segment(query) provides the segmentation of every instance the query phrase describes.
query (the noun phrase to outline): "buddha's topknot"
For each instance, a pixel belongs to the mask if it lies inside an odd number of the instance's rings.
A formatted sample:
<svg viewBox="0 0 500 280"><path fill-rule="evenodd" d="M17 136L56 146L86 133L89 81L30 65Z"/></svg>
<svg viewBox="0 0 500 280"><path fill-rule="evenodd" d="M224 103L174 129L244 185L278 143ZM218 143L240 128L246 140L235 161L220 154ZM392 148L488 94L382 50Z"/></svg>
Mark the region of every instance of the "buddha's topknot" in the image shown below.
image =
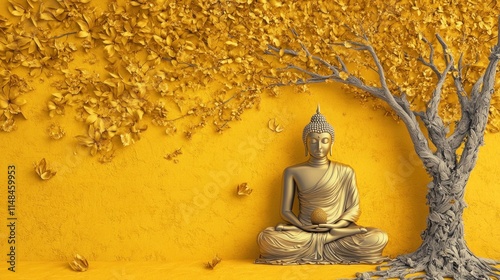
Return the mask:
<svg viewBox="0 0 500 280"><path fill-rule="evenodd" d="M332 138L332 143L334 140L334 135L335 135L333 127L327 122L325 117L320 113L320 108L318 104L317 112L311 118L311 119L310 123L306 125L303 131L303 143L306 144L308 134L311 133L325 133L325 132L330 134Z"/></svg>

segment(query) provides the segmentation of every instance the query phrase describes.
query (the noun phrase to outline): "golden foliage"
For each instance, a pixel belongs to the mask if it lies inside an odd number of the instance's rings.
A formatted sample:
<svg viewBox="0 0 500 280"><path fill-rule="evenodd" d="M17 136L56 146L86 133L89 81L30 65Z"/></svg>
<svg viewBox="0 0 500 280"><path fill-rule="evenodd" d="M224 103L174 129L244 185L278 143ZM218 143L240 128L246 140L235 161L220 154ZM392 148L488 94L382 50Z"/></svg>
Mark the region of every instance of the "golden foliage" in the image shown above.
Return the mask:
<svg viewBox="0 0 500 280"><path fill-rule="evenodd" d="M51 123L49 127L47 128L47 132L50 138L56 140L58 140L65 136L65 132L63 128L59 125L55 123Z"/></svg>
<svg viewBox="0 0 500 280"><path fill-rule="evenodd" d="M206 267L210 269L214 269L216 265L217 266L222 260L222 259L216 255L212 260L211 262L207 262Z"/></svg>
<svg viewBox="0 0 500 280"><path fill-rule="evenodd" d="M15 120L16 116L22 116L25 120L26 118L22 111L22 107L28 102L24 97L25 93L31 90L26 81L10 71L5 69L0 71L0 76L2 84L2 90L0 93L0 131L10 132L16 129L16 124Z"/></svg>
<svg viewBox="0 0 500 280"><path fill-rule="evenodd" d="M382 63L392 91L407 94L413 109L425 108L436 82L436 76L418 61L419 57L428 58L430 50L424 38L435 44L434 35L438 32L456 57L463 53L465 89L469 89L483 72L496 30L496 21L499 8L496 2L446 0L423 3L416 1L336 1L258 1L248 0L168 1L156 0L110 1L106 9L99 13L89 0L59 0L55 1L9 0L9 19L0 16L0 81L2 88L0 95L0 129L7 132L15 129L15 117L22 114L22 106L28 101L26 93L32 90L25 79L11 73L15 69L24 69L27 77L53 77L54 91L47 105L50 116L64 115L66 106L74 106L78 118L88 126L87 133L76 137L79 143L88 148L92 155L100 154L104 160L112 157L115 142L127 146L137 142L147 128L146 119L156 126L163 126L167 135L178 131L175 121L189 117L189 125L182 130L188 140L198 130L211 123L219 133L228 128L230 122L240 120L244 111L258 105L264 92L277 96L275 87L291 84L304 84L305 75L286 66L295 65L326 75L330 70L311 57L320 57L333 64L344 60L347 65L340 65L342 80L353 76L361 77L369 84L379 83L373 76L373 66L366 52L356 52L356 41L369 39ZM445 84L440 112L446 123L452 123L461 116L451 79ZM499 130L500 103L495 98L490 111L489 131ZM89 55L88 64L104 65L101 74L91 71L81 64L75 65L75 57ZM437 48L435 55L437 67L444 67L441 50ZM364 102L372 99L365 92L356 91L356 96ZM277 57L268 55L269 45L280 49ZM310 52L291 53L284 49L299 49L305 45ZM208 87L211 93L202 95L197 90ZM382 107L376 101L373 107Z"/></svg>
<svg viewBox="0 0 500 280"><path fill-rule="evenodd" d="M89 266L88 262L85 258L78 254L76 254L74 258L69 264L72 270L79 272L83 272L87 271Z"/></svg>
<svg viewBox="0 0 500 280"><path fill-rule="evenodd" d="M277 123L276 118L272 118L274 119L270 119L268 123L268 128L274 132L279 133L283 131L284 129L281 125Z"/></svg>
<svg viewBox="0 0 500 280"><path fill-rule="evenodd" d="M163 157L166 159L172 161L175 163L178 163L179 161L177 157L182 154L182 152L181 148L179 148L177 149L171 153L168 154Z"/></svg>
<svg viewBox="0 0 500 280"><path fill-rule="evenodd" d="M379 82L374 74L375 66L366 52L351 51L357 48L356 42L369 42L375 50L383 66L391 91L397 94L406 94L414 110L424 110L436 85L437 79L433 72L419 61L420 56L428 61L430 50L426 40L436 46L434 56L435 62L440 70L444 70L443 52L434 36L439 33L457 59L462 55L463 67L464 89L469 90L484 71L490 50L496 36L498 5L494 2L487 4L479 4L474 1L459 1L449 0L431 2L424 5L413 1L303 1L293 4L297 17L303 17L307 20L297 20L283 29L292 29L287 35L284 31L278 39L281 42L281 49L276 56L287 69L291 69L290 65L323 75L329 75L331 70L311 58L319 57L343 70L338 74L344 81L351 75L365 78L366 84L377 85ZM456 96L456 91L451 77L446 82L442 94L443 102L439 112L445 122L449 125L460 118L460 106ZM300 83L308 78L304 73L297 73L298 77L291 79L289 71L273 73L280 83ZM360 90L355 90L357 97L364 101L370 98ZM494 113L487 128L494 130ZM493 105L491 112L496 112L500 107ZM385 107L375 101L374 107ZM273 48L280 46L269 41ZM297 54L290 50L301 50ZM292 14L283 12L293 18ZM307 15L301 14L303 10Z"/></svg>
<svg viewBox="0 0 500 280"><path fill-rule="evenodd" d="M251 194L253 190L253 189L249 187L247 183L242 183L237 186L237 195L242 196L247 196Z"/></svg>
<svg viewBox="0 0 500 280"><path fill-rule="evenodd" d="M49 168L48 166L45 158L42 158L39 163L35 162L33 163L35 171L42 180L48 180L52 178L57 172Z"/></svg>

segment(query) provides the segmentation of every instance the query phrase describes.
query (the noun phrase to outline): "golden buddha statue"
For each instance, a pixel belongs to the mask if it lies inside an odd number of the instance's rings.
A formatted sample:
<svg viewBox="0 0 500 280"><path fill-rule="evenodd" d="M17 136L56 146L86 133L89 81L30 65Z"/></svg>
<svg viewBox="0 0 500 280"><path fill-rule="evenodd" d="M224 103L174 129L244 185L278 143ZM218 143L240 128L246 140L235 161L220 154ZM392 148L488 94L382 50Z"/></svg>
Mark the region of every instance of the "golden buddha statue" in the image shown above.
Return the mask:
<svg viewBox="0 0 500 280"><path fill-rule="evenodd" d="M270 264L321 264L352 263L378 263L387 259L381 254L388 241L387 234L379 229L359 227L356 223L360 215L359 200L354 171L350 166L328 160L328 153L332 154L332 146L334 139L334 130L321 113L318 105L317 113L311 117L311 122L304 128L303 138L306 154L310 158L306 162L286 168L283 177L281 216L288 224L279 224L275 227L268 227L258 235L258 244L260 248L260 257L254 262ZM295 214L292 210L295 194L299 201L299 215Z"/></svg>

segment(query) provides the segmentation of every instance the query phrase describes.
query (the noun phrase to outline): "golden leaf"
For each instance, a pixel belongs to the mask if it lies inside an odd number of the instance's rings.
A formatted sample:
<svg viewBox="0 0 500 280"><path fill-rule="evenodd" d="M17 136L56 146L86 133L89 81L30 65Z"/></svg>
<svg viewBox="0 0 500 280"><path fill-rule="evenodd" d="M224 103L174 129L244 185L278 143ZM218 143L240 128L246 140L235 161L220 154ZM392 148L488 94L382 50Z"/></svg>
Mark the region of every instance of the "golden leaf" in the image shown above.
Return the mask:
<svg viewBox="0 0 500 280"><path fill-rule="evenodd" d="M272 37L272 41L274 45L274 46L279 47L281 46L281 41L278 39L274 37Z"/></svg>
<svg viewBox="0 0 500 280"><path fill-rule="evenodd" d="M268 128L273 131L279 133L283 131L284 129L281 125L277 123L276 118L272 118L274 119L270 119L268 123Z"/></svg>
<svg viewBox="0 0 500 280"><path fill-rule="evenodd" d="M281 1L275 0L270 0L269 3L275 7L281 7L283 5Z"/></svg>
<svg viewBox="0 0 500 280"><path fill-rule="evenodd" d="M52 123L47 129L47 133L48 133L50 138L55 140L59 140L60 139L65 135L65 131L64 130L61 126L55 123Z"/></svg>
<svg viewBox="0 0 500 280"><path fill-rule="evenodd" d="M174 152L173 152L164 156L164 158L168 160L172 160L174 163L178 163L179 162L177 158L178 156L182 154L182 152L181 148L176 149Z"/></svg>
<svg viewBox="0 0 500 280"><path fill-rule="evenodd" d="M121 134L120 137L121 141L124 147L125 146L129 146L129 145L134 143L135 142L130 133L125 133L127 134Z"/></svg>
<svg viewBox="0 0 500 280"><path fill-rule="evenodd" d="M283 49L280 49L279 54L280 58L281 57L285 54L285 49L281 48Z"/></svg>
<svg viewBox="0 0 500 280"><path fill-rule="evenodd" d="M91 124L95 122L98 118L98 115L96 114L91 114L87 117L86 122L87 124Z"/></svg>
<svg viewBox="0 0 500 280"><path fill-rule="evenodd" d="M190 41L186 41L185 43L186 43L184 47L185 47L186 50L188 50L192 51L196 48L195 47L194 43Z"/></svg>
<svg viewBox="0 0 500 280"><path fill-rule="evenodd" d="M349 76L349 74L343 71L339 73L339 77L343 80L346 80Z"/></svg>
<svg viewBox="0 0 500 280"><path fill-rule="evenodd" d="M0 130L6 132L11 132L15 130L16 130L17 127L14 119L12 118L4 120L0 127Z"/></svg>
<svg viewBox="0 0 500 280"><path fill-rule="evenodd" d="M12 4L8 8L11 14L15 16L24 16L26 12L26 8L12 0L10 0L8 1Z"/></svg>
<svg viewBox="0 0 500 280"><path fill-rule="evenodd" d="M115 47L114 49L114 45L109 44L111 45L106 45L104 48L107 53L109 57L113 57L116 52Z"/></svg>
<svg viewBox="0 0 500 280"><path fill-rule="evenodd" d="M77 33L77 37L82 38L88 37L90 34L89 32L85 31L80 31Z"/></svg>
<svg viewBox="0 0 500 280"><path fill-rule="evenodd" d="M51 169L47 167L47 163L44 157L38 163L34 162L34 168L36 172L42 180L47 180L53 177L56 173L56 171L52 170Z"/></svg>
<svg viewBox="0 0 500 280"><path fill-rule="evenodd" d="M133 116L134 114L134 119L137 121L142 120L142 118L144 114L145 113L141 110L136 110L135 112L134 110Z"/></svg>
<svg viewBox="0 0 500 280"><path fill-rule="evenodd" d="M88 147L92 147L94 144L94 139L93 139L88 136L82 135L78 135L74 137L76 138L76 139L80 145Z"/></svg>
<svg viewBox="0 0 500 280"><path fill-rule="evenodd" d="M15 90L12 90L8 92L3 91L5 92L0 93L0 109L4 109L4 114L9 115L16 115L22 113L21 107L28 102L25 99L20 96L22 96L19 92Z"/></svg>
<svg viewBox="0 0 500 280"><path fill-rule="evenodd" d="M253 190L254 189L249 188L247 183L243 183L237 186L237 194L241 196L247 196L251 194Z"/></svg>
<svg viewBox="0 0 500 280"><path fill-rule="evenodd" d="M110 139L114 137L118 130L118 127L115 125L111 125L111 126L105 129L103 133L106 139Z"/></svg>
<svg viewBox="0 0 500 280"><path fill-rule="evenodd" d="M75 271L80 272L84 272L88 270L89 266L88 262L85 258L78 254L76 254L74 258L71 262L69 262L70 267Z"/></svg>
<svg viewBox="0 0 500 280"><path fill-rule="evenodd" d="M216 266L223 260L216 255L212 260L211 262L207 262L207 268L212 269L216 268L214 267Z"/></svg>
<svg viewBox="0 0 500 280"><path fill-rule="evenodd" d="M166 127L165 132L167 135L171 135L177 132L177 129L172 121L169 121L165 123L165 125L167 128Z"/></svg>

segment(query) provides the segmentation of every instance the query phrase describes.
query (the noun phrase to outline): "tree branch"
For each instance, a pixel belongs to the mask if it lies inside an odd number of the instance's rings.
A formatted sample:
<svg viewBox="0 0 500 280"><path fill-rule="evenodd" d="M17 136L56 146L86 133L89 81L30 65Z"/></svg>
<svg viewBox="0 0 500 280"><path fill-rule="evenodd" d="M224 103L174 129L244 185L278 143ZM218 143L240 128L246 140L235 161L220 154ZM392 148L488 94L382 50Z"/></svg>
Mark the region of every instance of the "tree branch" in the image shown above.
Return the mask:
<svg viewBox="0 0 500 280"><path fill-rule="evenodd" d="M434 62L434 48L426 38L421 39L429 45L430 51L429 62L420 56L418 60L431 69L435 73L438 80L430 101L427 105L427 109L424 114L419 115L428 131L429 138L437 148L436 154L445 161L448 167L454 167L456 163L456 149L451 149L450 144L446 136L449 130L448 126L445 126L442 119L439 115L438 110L441 99L442 89L443 87L449 72L454 70L454 60L452 55L448 53L448 47L439 34L437 34L436 37L441 46L446 66L442 73L440 72Z"/></svg>
<svg viewBox="0 0 500 280"><path fill-rule="evenodd" d="M447 129L438 113L438 109L441 99L441 95L443 87L450 69L452 69L454 61L451 55L447 54L448 50L447 46L439 35L435 35L441 44L445 60L447 61L445 69L442 73L437 70L437 66L435 65L432 56L433 50L431 47L431 56L427 65L435 72L438 79L436 86L433 92L432 97L428 104L426 112L426 119L423 119L429 131L429 136L438 149L441 150L447 149L446 137Z"/></svg>
<svg viewBox="0 0 500 280"><path fill-rule="evenodd" d="M492 49L489 59L490 61L482 78L482 87L480 93L478 89L481 83L480 83L479 79L474 86L475 88L471 99L472 103L471 114L471 120L470 127L463 152L458 167L459 171L465 173L470 172L475 165L477 158L477 154L479 147L483 144L484 134L488 118L490 103L492 95L494 92L494 86L496 75L496 71L497 65L500 59L500 16L498 19L498 40L496 45Z"/></svg>
<svg viewBox="0 0 500 280"><path fill-rule="evenodd" d="M279 48L272 45L268 44L268 48L265 52L266 54L273 55L280 54L281 51L284 54L290 55L295 57L299 56L299 52L289 49L283 48ZM322 64L326 67L333 71L334 74L337 75L339 74L339 70L338 67L334 66L318 56L310 55L310 58L321 63ZM339 63L341 63L344 69L345 66L340 57L338 57ZM310 53L305 46L301 44L306 50L306 53Z"/></svg>
<svg viewBox="0 0 500 280"><path fill-rule="evenodd" d="M458 65L457 74L454 78L454 82L456 90L457 95L461 106L461 116L460 120L456 123L454 131L448 138L447 140L450 146L453 150L457 150L464 140L467 134L471 119L470 117L471 103L463 86L463 82L462 73L463 69L462 62L462 57L461 55ZM482 82L483 77L480 77L473 87L472 91L470 96L477 94L479 86Z"/></svg>
<svg viewBox="0 0 500 280"><path fill-rule="evenodd" d="M439 80L440 78L441 80L441 74L434 63L434 47L425 37L421 39L428 45L430 49L429 62L425 61L425 59L421 56L418 57L418 61L419 61L423 64L428 67L435 73Z"/></svg>

